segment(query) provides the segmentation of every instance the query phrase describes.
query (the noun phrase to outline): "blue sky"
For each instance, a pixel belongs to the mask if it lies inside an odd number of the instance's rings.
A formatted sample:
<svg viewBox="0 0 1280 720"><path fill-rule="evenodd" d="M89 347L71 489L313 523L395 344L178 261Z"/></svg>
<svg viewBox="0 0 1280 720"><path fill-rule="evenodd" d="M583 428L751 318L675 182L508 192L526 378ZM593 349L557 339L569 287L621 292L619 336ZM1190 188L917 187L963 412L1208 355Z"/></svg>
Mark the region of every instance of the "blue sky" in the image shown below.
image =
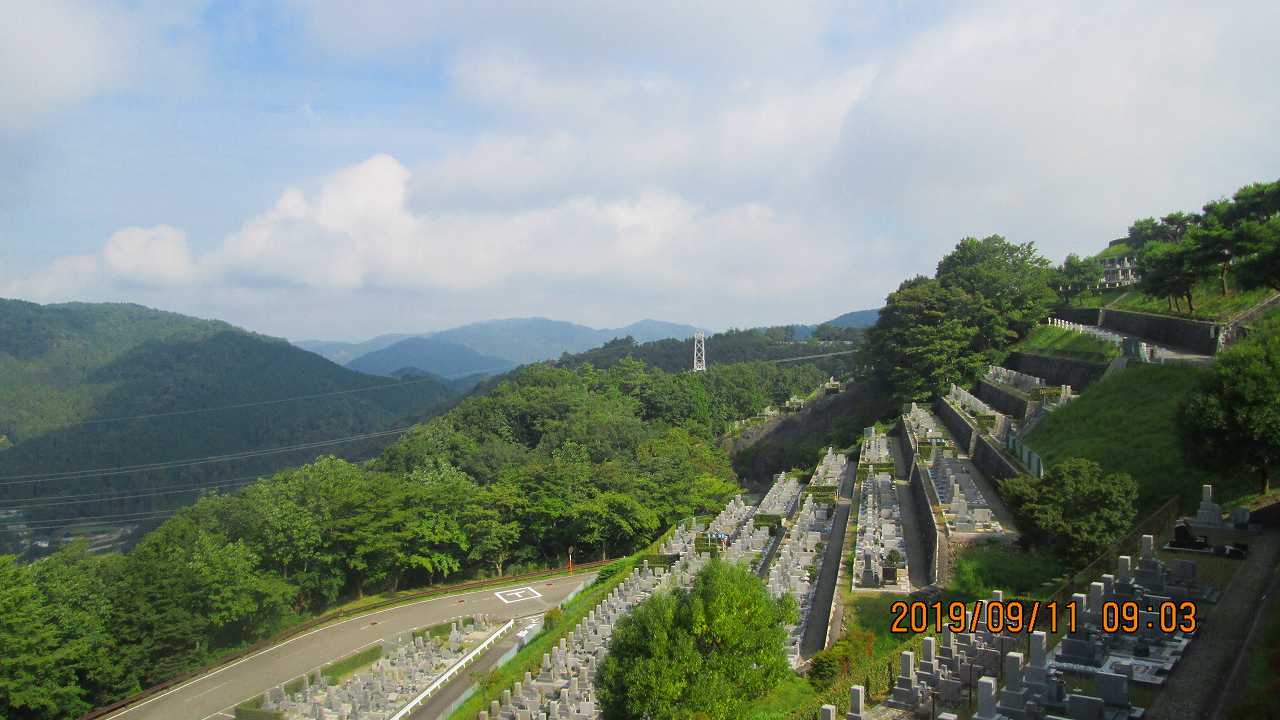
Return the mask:
<svg viewBox="0 0 1280 720"><path fill-rule="evenodd" d="M429 330L492 317L544 315L607 327L649 317L720 327L822 320L851 309L877 306L903 277L931 271L938 257L963 236L997 232L1017 241L1035 241L1051 258L1099 249L1137 217L1196 207L1247 182L1280 177L1280 87L1270 75L1280 60L1275 3L999 3L675 2L611 3L264 2L0 0L0 295L38 301L131 301L207 317L286 337L363 338L380 332Z"/></svg>

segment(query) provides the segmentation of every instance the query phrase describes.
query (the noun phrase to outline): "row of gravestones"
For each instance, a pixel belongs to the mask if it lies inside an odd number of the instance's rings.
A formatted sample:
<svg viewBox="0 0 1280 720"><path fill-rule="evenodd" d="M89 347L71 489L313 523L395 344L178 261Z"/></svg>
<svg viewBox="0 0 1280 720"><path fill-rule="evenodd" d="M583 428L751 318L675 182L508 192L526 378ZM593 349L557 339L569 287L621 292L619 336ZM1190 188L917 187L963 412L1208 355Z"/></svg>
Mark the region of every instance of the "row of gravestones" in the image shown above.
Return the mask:
<svg viewBox="0 0 1280 720"><path fill-rule="evenodd" d="M387 720L409 701L418 695L461 658L469 633L455 621L446 639L404 633L383 643L383 655L366 671L358 674L336 686L324 681L313 684L311 676L303 677L301 689L289 696L281 685L267 692L262 708L279 712L285 720ZM486 616L478 615L473 618L470 634L485 635L490 625Z"/></svg>
<svg viewBox="0 0 1280 720"><path fill-rule="evenodd" d="M854 581L857 586L875 588L887 585L895 586L907 579L907 550L896 486L891 476L885 472L864 478L859 489L858 523L855 547ZM898 564L887 563L890 551L897 551Z"/></svg>
<svg viewBox="0 0 1280 720"><path fill-rule="evenodd" d="M797 623L787 626L788 634L787 654L794 668L800 663L800 644L812 604L814 586L810 581L809 565L815 566L815 574L821 570L821 558L816 549L833 518L827 505L814 503L812 497L806 497L772 561L767 580L767 586L771 595L776 598L788 593L795 599L799 608L799 618Z"/></svg>
<svg viewBox="0 0 1280 720"><path fill-rule="evenodd" d="M847 467L848 459L844 454L835 452L832 447L828 447L822 460L816 468L810 484L814 486L834 486L838 485Z"/></svg>
<svg viewBox="0 0 1280 720"><path fill-rule="evenodd" d="M785 515L792 506L793 502L802 489L799 482L783 473L779 473L775 478L775 482L769 489L757 508L755 513L765 515Z"/></svg>
<svg viewBox="0 0 1280 720"><path fill-rule="evenodd" d="M487 709L478 713L478 720L586 720L601 717L594 683L598 667L607 655L609 642L616 623L636 606L656 593L672 587L691 587L696 574L709 559L709 554L696 552L695 540L702 528L695 524L680 526L661 548L663 554L679 556L671 568L650 567L647 560L621 583L542 658L539 674L528 672ZM736 537L754 514L736 497L708 526Z"/></svg>
<svg viewBox="0 0 1280 720"><path fill-rule="evenodd" d="M942 507L947 524L953 531L969 533L1002 533L1004 529L994 517L988 500L972 476L971 466L959 460L947 457L941 449L935 448L928 473Z"/></svg>
<svg viewBox="0 0 1280 720"><path fill-rule="evenodd" d="M879 432L873 427L864 428L864 438L859 457L859 464L873 465L892 461L889 449L887 436Z"/></svg>

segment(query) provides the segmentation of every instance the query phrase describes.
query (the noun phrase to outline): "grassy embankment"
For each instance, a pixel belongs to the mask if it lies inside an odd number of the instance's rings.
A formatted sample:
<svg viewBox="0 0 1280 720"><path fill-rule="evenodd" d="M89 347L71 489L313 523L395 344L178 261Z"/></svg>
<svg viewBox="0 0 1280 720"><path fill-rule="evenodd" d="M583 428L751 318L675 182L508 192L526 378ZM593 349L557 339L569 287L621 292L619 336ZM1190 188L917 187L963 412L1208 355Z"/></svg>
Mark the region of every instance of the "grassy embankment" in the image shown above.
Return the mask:
<svg viewBox="0 0 1280 720"><path fill-rule="evenodd" d="M1110 309L1133 311L1187 318L1209 320L1223 320L1228 319L1264 300L1272 294L1271 290L1264 288L1248 291L1239 291L1232 288L1231 294L1223 295L1220 282L1216 277L1203 279L1192 291L1194 312L1187 312L1185 300L1180 300L1181 309L1173 309L1166 298L1151 297L1133 287L1110 289L1082 293L1071 300L1071 307L1087 308L1104 307ZM1233 284L1229 278L1229 287Z"/></svg>
<svg viewBox="0 0 1280 720"><path fill-rule="evenodd" d="M1113 344L1090 335L1052 326L1038 326L1031 331L1028 336L1010 348L1010 352L1015 352L1060 357L1091 362L1105 363L1121 355L1121 349Z"/></svg>
<svg viewBox="0 0 1280 720"><path fill-rule="evenodd" d="M450 715L451 720L471 720L479 711L487 708L491 700L498 699L502 690L511 687L513 683L521 679L525 671L538 672L543 653L549 653L554 645L582 619L638 566L643 558L653 556L664 541L671 536L674 528L664 533L646 549L602 568L596 581L562 606L561 620L553 627L546 628L507 662L493 671L479 683L476 691Z"/></svg>
<svg viewBox="0 0 1280 720"><path fill-rule="evenodd" d="M1138 509L1140 517L1172 496L1181 496L1186 508L1194 509L1203 483L1214 483L1216 500L1226 505L1254 489L1254 480L1201 470L1186 463L1176 417L1180 406L1208 371L1188 365L1133 365L1093 385L1079 398L1043 418L1026 440L1028 445L1041 456L1047 466L1074 456L1096 460L1107 472L1126 472L1136 480L1139 492Z"/></svg>

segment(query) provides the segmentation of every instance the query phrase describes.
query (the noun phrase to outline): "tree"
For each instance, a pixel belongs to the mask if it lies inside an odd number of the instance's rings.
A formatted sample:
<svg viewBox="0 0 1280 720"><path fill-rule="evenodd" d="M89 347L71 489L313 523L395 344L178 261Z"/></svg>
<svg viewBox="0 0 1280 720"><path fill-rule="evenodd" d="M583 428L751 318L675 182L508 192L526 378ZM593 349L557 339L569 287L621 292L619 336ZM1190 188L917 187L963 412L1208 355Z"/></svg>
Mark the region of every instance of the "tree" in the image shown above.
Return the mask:
<svg viewBox="0 0 1280 720"><path fill-rule="evenodd" d="M1202 267L1210 265L1217 265L1221 291L1224 296L1231 294L1228 277L1232 264L1240 254L1242 237L1235 226L1236 216L1235 209L1230 201L1221 200L1205 204L1203 214L1199 222L1189 227L1186 237L1190 244L1191 262Z"/></svg>
<svg viewBox="0 0 1280 720"><path fill-rule="evenodd" d="M1248 337L1219 353L1203 388L1188 399L1180 414L1188 460L1198 465L1217 470L1236 468L1248 469L1258 474L1263 493L1269 490L1276 469L1280 464L1280 319L1272 319Z"/></svg>
<svg viewBox="0 0 1280 720"><path fill-rule="evenodd" d="M1149 242L1140 252L1138 262L1142 277L1139 287L1147 296L1168 298L1172 309L1177 306L1177 298L1185 298L1189 314L1194 312L1193 291L1203 274L1203 267L1198 261L1196 248L1189 239L1177 242Z"/></svg>
<svg viewBox="0 0 1280 720"><path fill-rule="evenodd" d="M985 352L984 335L1003 334L992 310L982 300L957 287L947 287L930 278L918 277L903 282L895 292L890 294L876 324L868 332L867 359L893 387L897 398L902 402L927 400L951 383L966 384L972 381L993 358Z"/></svg>
<svg viewBox="0 0 1280 720"><path fill-rule="evenodd" d="M1280 291L1280 181L1269 183L1260 183L1248 186L1238 191L1234 199L1237 210L1237 231L1242 249L1242 260L1239 271L1242 286L1246 289L1265 287Z"/></svg>
<svg viewBox="0 0 1280 720"><path fill-rule="evenodd" d="M75 648L62 645L52 621L51 609L40 593L30 573L17 565L14 556L0 556L0 659L0 717L23 718L56 717L74 717L87 708L80 697L81 688L77 685L70 654Z"/></svg>
<svg viewBox="0 0 1280 720"><path fill-rule="evenodd" d="M1006 480L1001 487L1002 494L1020 517L1020 525L1035 542L1053 547L1059 555L1070 562L1084 562L1100 553L1129 529L1136 515L1137 484L1132 477L1124 473L1105 474L1098 463L1088 459L1072 458L1055 464L1040 480L1026 475Z"/></svg>
<svg viewBox="0 0 1280 720"><path fill-rule="evenodd" d="M1103 276L1102 262L1095 257L1081 257L1073 253L1067 256L1062 265L1057 268L1055 281L1060 296L1065 303L1090 287L1098 284Z"/></svg>
<svg viewBox="0 0 1280 720"><path fill-rule="evenodd" d="M1050 261L1039 254L1033 243L1012 243L997 234L980 239L969 237L962 239L952 252L942 258L937 266L936 277L941 286L963 290L972 296L983 298L999 320L1006 337L987 337L988 346L999 348L1015 338L1023 336L1047 317L1056 297L1050 283L1053 276Z"/></svg>
<svg viewBox="0 0 1280 720"><path fill-rule="evenodd" d="M769 691L791 672L785 653L786 633L784 625L796 618L794 602L788 595L775 601L756 577L744 567L713 560L699 572L691 589L657 594L633 610L616 626L597 684L604 716L611 719L734 718L744 703Z"/></svg>

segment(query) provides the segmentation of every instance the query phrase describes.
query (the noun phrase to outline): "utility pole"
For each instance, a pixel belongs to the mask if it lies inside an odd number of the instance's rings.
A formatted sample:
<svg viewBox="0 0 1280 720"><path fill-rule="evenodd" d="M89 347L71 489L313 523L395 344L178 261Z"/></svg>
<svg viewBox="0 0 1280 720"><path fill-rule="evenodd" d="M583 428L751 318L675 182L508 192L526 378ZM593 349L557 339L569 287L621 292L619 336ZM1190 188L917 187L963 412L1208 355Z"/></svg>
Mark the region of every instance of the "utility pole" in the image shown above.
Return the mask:
<svg viewBox="0 0 1280 720"><path fill-rule="evenodd" d="M706 368L705 341L705 333L702 331L696 331L694 338L693 372L705 372Z"/></svg>

